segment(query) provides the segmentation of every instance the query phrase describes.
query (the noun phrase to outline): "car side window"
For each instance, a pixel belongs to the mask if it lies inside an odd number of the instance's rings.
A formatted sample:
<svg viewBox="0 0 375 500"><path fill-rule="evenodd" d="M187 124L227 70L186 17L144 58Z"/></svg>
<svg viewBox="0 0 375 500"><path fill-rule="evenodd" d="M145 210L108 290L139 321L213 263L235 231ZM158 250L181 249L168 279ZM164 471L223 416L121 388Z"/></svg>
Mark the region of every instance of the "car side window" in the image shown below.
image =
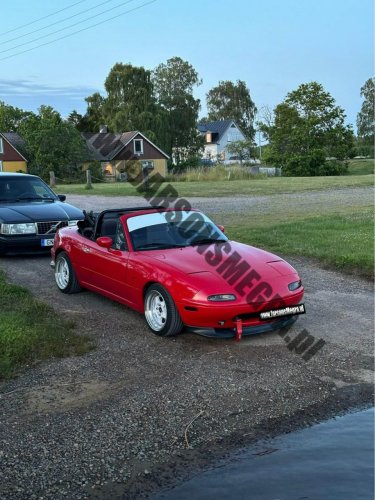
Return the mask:
<svg viewBox="0 0 375 500"><path fill-rule="evenodd" d="M115 238L114 244L114 248L118 250L128 251L124 229L122 224L120 220L117 223Z"/></svg>

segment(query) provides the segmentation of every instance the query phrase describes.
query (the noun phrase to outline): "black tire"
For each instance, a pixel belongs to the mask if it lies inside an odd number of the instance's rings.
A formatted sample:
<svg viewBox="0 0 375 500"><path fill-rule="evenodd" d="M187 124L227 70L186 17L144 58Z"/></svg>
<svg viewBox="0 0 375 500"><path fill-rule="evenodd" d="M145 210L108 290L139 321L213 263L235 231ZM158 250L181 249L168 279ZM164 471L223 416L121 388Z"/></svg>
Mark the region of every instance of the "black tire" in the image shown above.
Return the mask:
<svg viewBox="0 0 375 500"><path fill-rule="evenodd" d="M145 294L144 303L145 317L147 325L154 334L165 337L174 336L181 332L183 325L179 313L171 296L165 288L157 283L150 285Z"/></svg>
<svg viewBox="0 0 375 500"><path fill-rule="evenodd" d="M55 265L55 279L57 286L61 292L68 294L76 293L82 290L82 289L76 277L76 275L69 257L66 252L62 252L57 255Z"/></svg>

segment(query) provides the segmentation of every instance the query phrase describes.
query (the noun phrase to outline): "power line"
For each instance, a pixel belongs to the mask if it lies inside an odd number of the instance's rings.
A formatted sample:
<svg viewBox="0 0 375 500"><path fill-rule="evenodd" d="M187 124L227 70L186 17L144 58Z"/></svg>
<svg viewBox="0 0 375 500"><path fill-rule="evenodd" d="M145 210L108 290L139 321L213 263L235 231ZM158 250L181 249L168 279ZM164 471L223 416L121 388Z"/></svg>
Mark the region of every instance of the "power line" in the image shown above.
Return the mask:
<svg viewBox="0 0 375 500"><path fill-rule="evenodd" d="M2 58L0 58L0 61L6 60L15 56L23 54L44 46L49 45L55 42L69 37L92 28L122 16L126 14L137 10L152 3L156 2L156 0L152 0L141 5L117 15L89 26L53 40L48 42L43 43L29 49L12 54Z"/></svg>
<svg viewBox="0 0 375 500"><path fill-rule="evenodd" d="M9 33L11 33L17 30L36 23L40 21L53 16L59 13L69 9L73 7L86 1L88 0L81 0L64 8L54 12L50 14L37 19L33 21L17 27L3 33L0 33L0 37L1 37Z"/></svg>
<svg viewBox="0 0 375 500"><path fill-rule="evenodd" d="M85 9L71 16L64 18L53 23L29 32L22 35L19 35L10 39L0 42L3 44L9 43L20 38L22 38L32 34L36 33L45 29L61 23L67 20L69 20L82 14L95 9L101 6L114 1L115 0L107 0L104 2L100 2L102 3L97 4L89 9ZM13 48L19 47L19 45L15 47ZM31 43L33 40L29 42ZM7 50L11 50L13 49L9 49Z"/></svg>
<svg viewBox="0 0 375 500"><path fill-rule="evenodd" d="M114 10L127 4L136 1L134 0L127 0L111 8L103 11L99 13L77 22L54 31L38 37L28 41L0 51L0 54L11 51L23 46L28 45L32 43L50 36L64 31L70 28L78 25L100 16L106 13Z"/></svg>

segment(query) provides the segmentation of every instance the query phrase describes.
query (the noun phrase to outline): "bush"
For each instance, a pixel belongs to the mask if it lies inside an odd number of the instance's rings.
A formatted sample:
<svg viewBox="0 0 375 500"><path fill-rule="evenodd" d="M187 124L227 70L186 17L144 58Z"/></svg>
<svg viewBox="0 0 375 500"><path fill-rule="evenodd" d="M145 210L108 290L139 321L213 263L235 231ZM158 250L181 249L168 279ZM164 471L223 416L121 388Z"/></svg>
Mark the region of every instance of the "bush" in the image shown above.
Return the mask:
<svg viewBox="0 0 375 500"><path fill-rule="evenodd" d="M180 162L177 166L172 163L171 162L168 166L168 171L172 174L180 174L184 173L188 170L196 169L200 169L202 165L201 163L201 159L198 157L189 157L184 161Z"/></svg>
<svg viewBox="0 0 375 500"><path fill-rule="evenodd" d="M325 163L318 168L318 173L315 175L326 176L332 176L343 175L347 174L348 170L348 162L333 160L328 160L330 161L325 161Z"/></svg>
<svg viewBox="0 0 375 500"><path fill-rule="evenodd" d="M324 150L317 149L303 155L294 155L287 160L285 165L282 170L282 174L285 176L318 176L341 175L346 175L348 168L348 163L336 160L326 160L326 156Z"/></svg>
<svg viewBox="0 0 375 500"><path fill-rule="evenodd" d="M355 146L354 150L353 157L357 156L364 157L374 158L374 152L375 148L374 145L371 145L359 144Z"/></svg>
<svg viewBox="0 0 375 500"><path fill-rule="evenodd" d="M305 154L292 155L291 157L286 160L286 164L283 167L283 176L309 176L318 175L318 170L325 162L325 154L323 150L317 149Z"/></svg>

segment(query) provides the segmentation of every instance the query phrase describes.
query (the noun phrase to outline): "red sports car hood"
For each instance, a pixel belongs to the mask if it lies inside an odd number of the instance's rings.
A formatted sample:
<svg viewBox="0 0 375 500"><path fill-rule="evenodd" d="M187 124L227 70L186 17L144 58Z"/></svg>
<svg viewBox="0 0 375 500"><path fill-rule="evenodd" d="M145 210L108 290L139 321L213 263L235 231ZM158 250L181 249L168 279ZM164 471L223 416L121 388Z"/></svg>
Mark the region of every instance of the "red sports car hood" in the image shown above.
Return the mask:
<svg viewBox="0 0 375 500"><path fill-rule="evenodd" d="M224 243L218 243L209 245L172 249L168 249L162 252L152 251L148 251L147 255L153 258L177 269L186 274L191 274L205 272L209 272L214 273L222 265L229 260L236 264L245 261L257 272L265 279L270 279L276 277L296 274L295 269L290 265L279 257L273 254L251 246L231 241Z"/></svg>

